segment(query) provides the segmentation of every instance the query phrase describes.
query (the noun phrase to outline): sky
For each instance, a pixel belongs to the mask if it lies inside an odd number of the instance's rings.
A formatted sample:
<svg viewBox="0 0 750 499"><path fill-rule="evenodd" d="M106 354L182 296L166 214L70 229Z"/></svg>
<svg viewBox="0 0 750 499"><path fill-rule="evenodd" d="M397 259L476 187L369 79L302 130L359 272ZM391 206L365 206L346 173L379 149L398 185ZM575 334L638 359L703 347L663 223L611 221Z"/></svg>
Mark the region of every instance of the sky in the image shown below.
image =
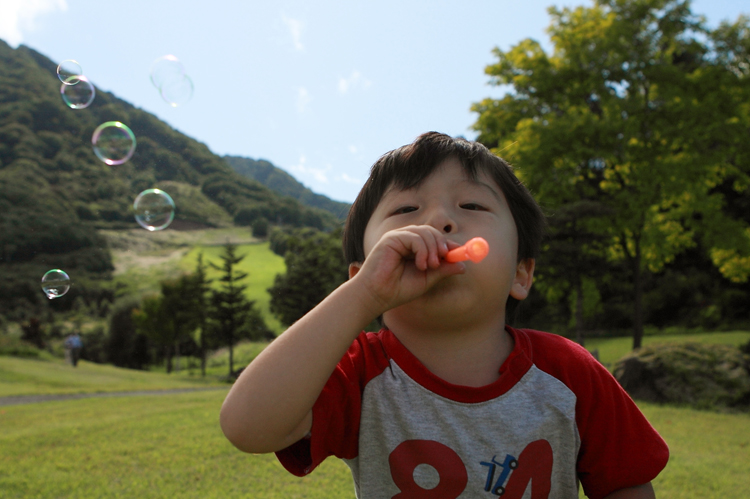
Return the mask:
<svg viewBox="0 0 750 499"><path fill-rule="evenodd" d="M216 154L265 159L285 170L314 191L341 201L353 201L368 175L370 166L385 152L413 141L421 133L433 130L474 140L472 104L486 97L500 98L506 89L490 86L483 69L494 62L493 47L506 50L525 38L538 39L548 51L552 50L545 30L550 21L547 6L591 5L591 1L523 0L377 0L266 1L106 0L0 0L0 37L13 47L25 44L57 62L72 58L79 62L85 75L99 89L108 91L163 120L177 130L207 145ZM194 85L192 99L176 108L164 101L149 79L153 61L165 55L177 56ZM711 27L750 11L748 0L693 0L693 12L705 15Z"/></svg>

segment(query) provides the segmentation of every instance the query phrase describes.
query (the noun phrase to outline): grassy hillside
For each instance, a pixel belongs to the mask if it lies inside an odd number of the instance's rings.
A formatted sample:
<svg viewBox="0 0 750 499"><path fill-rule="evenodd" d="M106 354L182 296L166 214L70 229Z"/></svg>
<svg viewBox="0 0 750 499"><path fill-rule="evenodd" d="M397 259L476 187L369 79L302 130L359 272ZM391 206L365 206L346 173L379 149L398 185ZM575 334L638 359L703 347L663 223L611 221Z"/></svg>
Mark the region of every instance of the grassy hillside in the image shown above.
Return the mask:
<svg viewBox="0 0 750 499"><path fill-rule="evenodd" d="M60 359L37 360L0 356L0 396L50 394L89 393L146 390L159 390L179 388L201 387L213 384L219 384L216 378L195 378L171 376L165 374L119 368L109 365L103 365L83 361L75 368Z"/></svg>
<svg viewBox="0 0 750 499"><path fill-rule="evenodd" d="M141 295L159 292L159 281L195 271L197 254L203 253L204 262L221 265L220 255L227 240L238 246L238 255L247 255L237 268L249 274L245 282L248 286L246 294L249 299L255 300L269 327L278 334L284 329L269 309L270 296L265 290L273 285L276 274L285 272L284 259L270 251L268 243L253 238L247 228L228 227L228 228L181 231L168 230L157 233L150 233L142 230L120 231L101 231L109 242L113 254L115 286L121 294L132 294ZM212 279L220 273L209 267L207 276ZM215 279L212 285L219 285Z"/></svg>

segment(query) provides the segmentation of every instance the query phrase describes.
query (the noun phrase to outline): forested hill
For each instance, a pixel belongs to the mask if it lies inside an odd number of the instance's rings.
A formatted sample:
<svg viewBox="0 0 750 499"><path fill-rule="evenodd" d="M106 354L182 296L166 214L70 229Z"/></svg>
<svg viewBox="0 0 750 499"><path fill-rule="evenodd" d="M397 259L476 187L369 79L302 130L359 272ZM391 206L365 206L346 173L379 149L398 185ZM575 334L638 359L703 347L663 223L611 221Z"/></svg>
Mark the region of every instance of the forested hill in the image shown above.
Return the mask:
<svg viewBox="0 0 750 499"><path fill-rule="evenodd" d="M258 181L281 195L290 196L307 206L320 208L333 214L340 219L345 218L350 208L350 204L333 200L323 195L315 193L296 180L293 176L265 160L255 160L243 157L227 155L223 157L234 170L244 176Z"/></svg>
<svg viewBox="0 0 750 499"><path fill-rule="evenodd" d="M235 173L220 156L215 155L203 144L180 133L150 114L100 89L91 105L84 109L70 109L61 99L60 82L56 74L57 63L25 46L13 49L0 39L0 270L4 283L0 292L0 314L14 310L16 300L37 300L41 295L37 287L40 268L64 267L80 276L87 272L95 277L107 274L112 268L110 255L96 228L120 229L137 227L133 217L132 203L139 192L152 187L160 187L172 195L177 207L172 229L194 226L224 226L236 223L249 224L261 216L277 224L331 228L341 223L332 214L320 209L306 207L294 199L281 196L257 182ZM137 147L131 159L120 166L109 166L97 158L92 149L91 139L95 128L106 121L121 121L136 135ZM29 281L27 273L37 276Z"/></svg>

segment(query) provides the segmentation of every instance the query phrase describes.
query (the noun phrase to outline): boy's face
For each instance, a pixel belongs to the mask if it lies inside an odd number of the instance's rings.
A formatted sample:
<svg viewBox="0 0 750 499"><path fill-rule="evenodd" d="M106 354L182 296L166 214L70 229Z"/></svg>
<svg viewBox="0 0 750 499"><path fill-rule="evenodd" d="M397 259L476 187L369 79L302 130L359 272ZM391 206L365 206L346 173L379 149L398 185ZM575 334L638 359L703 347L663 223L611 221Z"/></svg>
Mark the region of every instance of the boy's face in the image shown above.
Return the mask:
<svg viewBox="0 0 750 499"><path fill-rule="evenodd" d="M466 273L445 278L422 297L385 313L385 320L390 326L395 322L391 319L414 321L425 326L463 326L460 321L490 319L504 321L505 304L509 295L520 300L526 298L533 276L533 259L517 262L518 237L514 220L504 195L498 185L486 173L480 172L475 181L466 176L459 159L449 158L438 166L433 173L415 188L406 190L390 189L383 196L368 222L364 237L364 248L366 256L386 232L411 225L432 225L448 239L462 245L473 237L482 236L490 245L489 255L479 263L466 262Z"/></svg>

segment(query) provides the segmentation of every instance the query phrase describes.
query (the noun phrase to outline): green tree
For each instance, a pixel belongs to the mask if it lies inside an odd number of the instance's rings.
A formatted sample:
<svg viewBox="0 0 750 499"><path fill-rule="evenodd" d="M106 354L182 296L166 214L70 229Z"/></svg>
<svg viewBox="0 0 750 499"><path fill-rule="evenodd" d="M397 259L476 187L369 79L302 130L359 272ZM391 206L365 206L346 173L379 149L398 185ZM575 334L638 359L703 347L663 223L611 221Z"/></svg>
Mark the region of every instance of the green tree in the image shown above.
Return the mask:
<svg viewBox="0 0 750 499"><path fill-rule="evenodd" d="M132 319L138 330L162 348L165 356L167 373L171 373L173 368L173 359L176 355L179 360L181 353L181 346L192 342L191 333L200 325L200 312L197 294L196 279L188 274L175 279L160 282L161 294L144 298L139 307L132 311Z"/></svg>
<svg viewBox="0 0 750 499"><path fill-rule="evenodd" d="M498 62L485 68L494 85L512 85L512 90L501 99L486 99L471 108L480 115L474 127L480 134L478 139L520 166L518 173L545 206L553 208L581 200L600 202L605 210L593 230L607 238L606 255L613 262L625 261L630 268L633 287L633 347L640 347L643 332L643 272L656 272L702 238L719 249L714 258L718 266L724 257L730 268L750 274L750 260L744 267L742 257L750 254L750 231L746 222L730 217L722 208L725 199L715 190L733 175L733 190L743 190L748 184L748 174L736 160L738 139L748 132L747 70L733 71L726 59L743 68L718 40L731 40L729 33L719 37L706 28L703 19L692 14L688 0L596 0L591 8L548 9L553 21L548 29L555 49L548 55L535 40L525 39L507 51L493 50ZM748 20L742 17L730 31L746 42ZM734 236L720 241L719 233L731 229Z"/></svg>
<svg viewBox="0 0 750 499"><path fill-rule="evenodd" d="M278 245L285 247L286 275L276 275L274 285L267 290L271 295L270 307L284 325L290 325L304 315L347 279L348 273L341 246L341 229L331 233L315 232L305 229L291 235Z"/></svg>
<svg viewBox="0 0 750 499"><path fill-rule="evenodd" d="M236 254L236 246L228 242L224 245L224 252L220 257L223 262L221 267L210 262L211 267L222 272L219 289L211 290L211 309L209 316L213 325L213 330L217 343L228 346L229 352L229 377L233 375L234 371L233 362L233 347L240 339L247 338L256 340L269 337L271 333L259 312L254 306L254 301L249 301L245 295L246 286L239 282L248 277L248 273L237 270L237 266L245 257Z"/></svg>
<svg viewBox="0 0 750 499"><path fill-rule="evenodd" d="M195 275L194 273L195 310L199 335L199 353L201 361L201 375L205 378L206 358L207 349L210 348L210 333L208 327L209 299L210 284L212 280L208 279L206 273L207 266L203 262L203 254L199 253L196 264Z"/></svg>

